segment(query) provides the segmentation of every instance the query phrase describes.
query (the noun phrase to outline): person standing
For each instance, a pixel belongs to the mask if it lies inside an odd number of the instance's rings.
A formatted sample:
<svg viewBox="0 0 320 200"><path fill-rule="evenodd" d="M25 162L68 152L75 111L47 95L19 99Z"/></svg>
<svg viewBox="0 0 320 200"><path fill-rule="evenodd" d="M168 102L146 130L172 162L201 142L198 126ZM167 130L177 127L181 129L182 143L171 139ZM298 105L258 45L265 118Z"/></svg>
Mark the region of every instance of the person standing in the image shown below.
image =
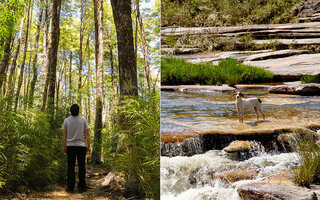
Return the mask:
<svg viewBox="0 0 320 200"><path fill-rule="evenodd" d="M76 158L77 159L79 172L78 174L79 182L78 186L79 192L83 192L87 191L87 187L85 181L85 173L86 175L85 162L86 152L90 153L91 151L90 142L89 127L86 119L79 116L79 107L77 104L73 104L70 109L71 116L65 119L63 125L63 135L62 139L63 147L63 152L67 154L68 166L68 170L67 187L66 191L74 194L75 180L75 170L74 172Z"/></svg>

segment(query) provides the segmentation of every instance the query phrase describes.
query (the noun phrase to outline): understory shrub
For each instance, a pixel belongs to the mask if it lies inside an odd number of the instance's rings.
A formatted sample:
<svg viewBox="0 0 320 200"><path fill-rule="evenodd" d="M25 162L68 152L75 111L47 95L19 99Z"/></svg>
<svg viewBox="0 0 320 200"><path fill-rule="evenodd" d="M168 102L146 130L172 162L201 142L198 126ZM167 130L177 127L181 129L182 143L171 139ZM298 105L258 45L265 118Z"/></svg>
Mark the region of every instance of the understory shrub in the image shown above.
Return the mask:
<svg viewBox="0 0 320 200"><path fill-rule="evenodd" d="M232 85L240 83L257 83L268 82L272 81L274 74L264 69L243 64L239 62L235 59L225 59L220 61L218 66L215 66L210 63L206 63L194 64L188 62L183 59L180 59L169 57L161 59L161 81L162 85L194 84L215 85L227 84Z"/></svg>
<svg viewBox="0 0 320 200"><path fill-rule="evenodd" d="M310 184L315 183L320 183L320 148L316 141L319 140L319 136L315 135L317 134L303 133L305 134L295 134L295 136L293 142L293 149L299 154L300 158L300 165L294 172L294 182L299 185L302 186L309 187Z"/></svg>
<svg viewBox="0 0 320 200"><path fill-rule="evenodd" d="M151 94L147 95L147 98L137 97L140 99L133 99L131 98L123 99L121 104L114 110L115 119L113 121L113 126L109 130L105 130L105 137L103 146L104 158L104 164L109 168L124 173L127 178L139 179L141 190L147 197L151 197L155 199L160 199L160 170L160 153L159 148L160 134L160 98L158 92L155 94Z"/></svg>
<svg viewBox="0 0 320 200"><path fill-rule="evenodd" d="M15 112L2 110L0 113L0 130L1 134L0 141L0 185L4 191L18 191L22 192L23 188L27 188L37 190L45 190L49 186L58 182L65 178L66 172L66 160L65 156L62 152L61 135L61 126L53 128L49 125L48 115L40 111L32 110L18 110ZM62 120L56 117L55 123Z"/></svg>

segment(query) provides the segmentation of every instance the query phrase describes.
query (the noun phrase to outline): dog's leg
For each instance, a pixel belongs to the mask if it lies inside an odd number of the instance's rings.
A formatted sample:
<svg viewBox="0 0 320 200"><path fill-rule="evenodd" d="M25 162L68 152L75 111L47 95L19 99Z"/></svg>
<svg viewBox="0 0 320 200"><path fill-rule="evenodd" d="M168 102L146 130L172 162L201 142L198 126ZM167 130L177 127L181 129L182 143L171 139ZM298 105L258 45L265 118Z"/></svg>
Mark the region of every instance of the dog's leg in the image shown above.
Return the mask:
<svg viewBox="0 0 320 200"><path fill-rule="evenodd" d="M244 112L242 110L241 115L241 121L243 124L244 118Z"/></svg>
<svg viewBox="0 0 320 200"><path fill-rule="evenodd" d="M236 105L237 111L239 122L241 122L240 113L241 115L240 109L238 105Z"/></svg>
<svg viewBox="0 0 320 200"><path fill-rule="evenodd" d="M265 121L265 115L262 110L261 105L258 107L257 107L259 112L261 113L263 117L263 121Z"/></svg>
<svg viewBox="0 0 320 200"><path fill-rule="evenodd" d="M254 107L254 110L257 116L257 121L259 121L259 115L256 107Z"/></svg>

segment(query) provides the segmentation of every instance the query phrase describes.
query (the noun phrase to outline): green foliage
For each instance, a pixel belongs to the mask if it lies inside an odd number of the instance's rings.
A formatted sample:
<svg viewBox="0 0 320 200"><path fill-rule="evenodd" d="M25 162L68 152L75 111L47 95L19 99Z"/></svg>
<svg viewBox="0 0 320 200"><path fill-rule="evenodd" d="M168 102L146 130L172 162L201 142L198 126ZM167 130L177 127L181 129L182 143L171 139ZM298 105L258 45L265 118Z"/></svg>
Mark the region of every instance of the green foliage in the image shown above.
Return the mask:
<svg viewBox="0 0 320 200"><path fill-rule="evenodd" d="M159 94L150 94L146 98L137 100L129 98L122 100L122 104L118 106L116 110L115 119L120 119L119 121L115 120L114 129L107 132L104 141L104 162L108 167L125 173L129 177L133 177L139 179L142 191L149 197L160 199L160 174L159 170L160 166L160 155L159 148L160 134L160 105Z"/></svg>
<svg viewBox="0 0 320 200"><path fill-rule="evenodd" d="M233 85L239 83L255 83L268 82L272 81L273 77L273 73L260 68L245 65L239 62L235 59L227 59L221 60L218 66L215 66L210 63L206 63L194 64L188 62L183 59L180 59L168 57L162 59L161 66L161 83L164 85L194 84L219 85L224 84L228 84Z"/></svg>
<svg viewBox="0 0 320 200"><path fill-rule="evenodd" d="M300 78L300 81L304 83L320 83L320 76L319 74L317 75L305 75Z"/></svg>
<svg viewBox="0 0 320 200"><path fill-rule="evenodd" d="M198 26L196 27L205 26L228 26L242 24L256 24L279 23L289 22L295 19L293 10L294 6L301 2L301 0L289 0L291 1L283 0L218 0L214 1L206 0L199 1L187 0L162 0L162 16L161 20L162 26L174 26L172 25L187 27Z"/></svg>
<svg viewBox="0 0 320 200"><path fill-rule="evenodd" d="M293 146L295 151L299 154L300 158L300 164L299 168L295 170L294 175L294 182L301 186L306 186L307 188L310 184L315 183L319 183L320 181L320 148L315 141L316 141L320 138L314 134L306 133L302 133L304 134L296 134L294 138Z"/></svg>
<svg viewBox="0 0 320 200"><path fill-rule="evenodd" d="M7 40L7 38L11 36L15 30L15 26L18 20L22 17L23 11L24 6L22 1L20 0L13 0L5 3L1 3L0 6L0 23L1 21L0 30L0 43ZM2 58L3 52L3 47L4 46L0 45L0 59Z"/></svg>
<svg viewBox="0 0 320 200"><path fill-rule="evenodd" d="M48 186L59 181L63 180L66 174L66 162L65 157L62 152L60 125L55 129L50 128L48 117L45 113L35 111L19 111L15 112L9 111L1 111L0 116L1 122L0 131L2 135L0 139L0 154L2 159L0 161L0 182L5 182L4 189L12 191L19 190L20 186L38 190L43 190ZM54 124L58 121L61 119L55 119Z"/></svg>

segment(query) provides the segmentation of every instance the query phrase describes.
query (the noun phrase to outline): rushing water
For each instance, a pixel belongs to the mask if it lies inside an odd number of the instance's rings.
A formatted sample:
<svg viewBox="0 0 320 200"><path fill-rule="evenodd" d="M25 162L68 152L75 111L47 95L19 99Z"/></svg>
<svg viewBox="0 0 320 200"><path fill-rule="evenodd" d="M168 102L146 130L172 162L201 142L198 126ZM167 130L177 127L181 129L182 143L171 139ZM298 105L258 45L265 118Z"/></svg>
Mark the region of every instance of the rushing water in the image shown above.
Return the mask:
<svg viewBox="0 0 320 200"><path fill-rule="evenodd" d="M235 100L231 93L226 93L206 91L170 92L162 91L161 96L161 132L166 134L179 135L184 133L191 134L212 130L235 131L283 128L304 126L320 124L320 96L304 96L290 95L270 94L265 90L249 90L243 92L246 98L253 97L257 97L261 99L263 103L262 107L266 117L266 121L257 123L255 114L253 110L246 113L244 117L244 123L239 123L235 106ZM186 200L203 199L226 200L236 200L240 199L237 188L246 183L261 181L268 182L270 177L279 176L287 176L292 173L292 169L297 167L299 163L299 158L297 153L265 152L263 148L253 153L255 156L243 161L237 161L231 158L229 154L219 150L211 150L204 153L199 151L197 155L189 156L161 157L161 199L166 200ZM242 174L254 174L251 176L245 176L237 179L237 174L235 174L235 180L231 181L225 176L236 172ZM197 140L190 139L185 141L185 146L197 142L195 146L203 145ZM162 149L174 150L179 151L180 146L168 145Z"/></svg>
<svg viewBox="0 0 320 200"><path fill-rule="evenodd" d="M160 170L161 176L161 199L166 200L172 200L170 199L181 200L210 199L225 200L236 200L240 199L237 190L238 187L246 183L265 180L270 176L280 174L292 169L298 165L298 155L295 153L285 153L274 155L263 153L256 157L254 157L244 161L236 161L229 159L227 155L221 151L217 150L212 150L203 154L195 155L191 157L184 157L180 156L174 157L161 157L161 166ZM250 171L256 173L256 177L250 180L241 180L231 183L215 177L217 175L239 170L237 171Z"/></svg>

